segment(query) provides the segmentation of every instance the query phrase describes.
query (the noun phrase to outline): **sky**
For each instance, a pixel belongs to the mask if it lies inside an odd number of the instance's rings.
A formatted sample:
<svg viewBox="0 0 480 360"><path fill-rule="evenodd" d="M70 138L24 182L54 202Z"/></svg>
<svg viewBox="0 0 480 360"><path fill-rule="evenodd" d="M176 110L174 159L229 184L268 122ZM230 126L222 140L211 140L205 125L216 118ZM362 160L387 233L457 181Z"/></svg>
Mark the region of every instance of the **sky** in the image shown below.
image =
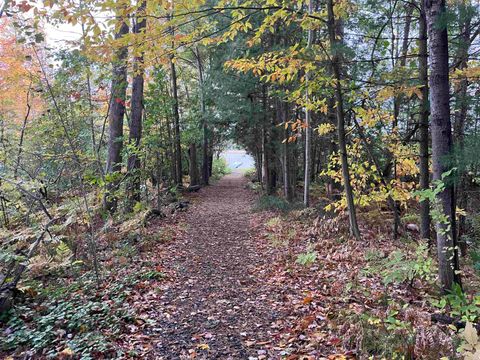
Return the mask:
<svg viewBox="0 0 480 360"><path fill-rule="evenodd" d="M71 46L71 42L74 41L79 40L81 36L81 29L79 25L75 26L68 24L61 24L57 25L45 24L45 30L46 42L48 46L54 48L58 47L61 48Z"/></svg>
<svg viewBox="0 0 480 360"><path fill-rule="evenodd" d="M48 23L43 20L42 22L44 27L46 42L47 46L51 48L62 48L69 47L73 46L72 42L74 42L80 39L82 35L81 27L79 24L75 25L65 23L55 24ZM35 6L40 9L44 8L43 1L39 0ZM33 9L23 14L23 16L34 16ZM5 2L10 0L0 0L0 9L2 9L5 3Z"/></svg>

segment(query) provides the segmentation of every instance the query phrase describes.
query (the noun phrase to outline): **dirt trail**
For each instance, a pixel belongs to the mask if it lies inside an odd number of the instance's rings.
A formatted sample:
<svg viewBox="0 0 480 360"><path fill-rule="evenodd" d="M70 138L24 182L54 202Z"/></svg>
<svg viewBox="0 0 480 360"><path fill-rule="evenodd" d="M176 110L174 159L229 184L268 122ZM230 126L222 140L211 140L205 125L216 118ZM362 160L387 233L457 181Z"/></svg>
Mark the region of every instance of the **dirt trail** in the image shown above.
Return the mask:
<svg viewBox="0 0 480 360"><path fill-rule="evenodd" d="M281 315L274 312L272 303L279 300L263 286L265 280L256 269L265 268L268 258L257 251L250 226L252 201L252 193L244 188L245 180L240 174L232 174L224 178L215 185L202 189L198 197L185 215L187 227L184 235L168 247L168 253L170 257L163 263L176 274L176 278L164 289L159 306L161 315L157 326L158 342L155 347L155 358L160 359L248 359L267 358L270 354L262 347L262 343L271 340L271 324Z"/></svg>

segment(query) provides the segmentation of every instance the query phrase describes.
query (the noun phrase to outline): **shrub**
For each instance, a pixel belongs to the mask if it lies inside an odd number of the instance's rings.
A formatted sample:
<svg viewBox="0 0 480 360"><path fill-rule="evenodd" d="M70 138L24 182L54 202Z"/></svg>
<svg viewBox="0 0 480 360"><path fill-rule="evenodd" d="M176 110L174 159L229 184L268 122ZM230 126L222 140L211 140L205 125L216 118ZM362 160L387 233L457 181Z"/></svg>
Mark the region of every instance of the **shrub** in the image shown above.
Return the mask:
<svg viewBox="0 0 480 360"><path fill-rule="evenodd" d="M450 316L457 318L461 318L462 321L468 321L475 322L480 316L480 296L478 295L471 297L464 293L458 284L454 284L451 291L447 294L438 299L431 300L432 305L444 311L449 313Z"/></svg>
<svg viewBox="0 0 480 360"><path fill-rule="evenodd" d="M251 168L244 171L244 176L248 179L252 181L256 181L257 177L256 173L256 169L255 168Z"/></svg>
<svg viewBox="0 0 480 360"><path fill-rule="evenodd" d="M293 209L295 206L288 202L284 199L276 196L268 195L264 195L259 198L255 207L255 211L269 211L267 210L276 211L287 212Z"/></svg>
<svg viewBox="0 0 480 360"><path fill-rule="evenodd" d="M436 280L436 270L432 259L428 253L428 245L425 243L420 243L415 251L415 255L412 256L400 250L394 251L386 258L380 259L379 260L373 259L374 265L369 265L365 272L369 273L378 273L382 276L384 284L388 285L392 283L401 283L406 282L413 284L414 279L420 279L432 283ZM371 253L368 257L372 257Z"/></svg>
<svg viewBox="0 0 480 360"><path fill-rule="evenodd" d="M223 158L216 158L213 160L212 169L212 176L215 180L219 180L220 179L224 176L231 173L231 169L229 168L225 159Z"/></svg>

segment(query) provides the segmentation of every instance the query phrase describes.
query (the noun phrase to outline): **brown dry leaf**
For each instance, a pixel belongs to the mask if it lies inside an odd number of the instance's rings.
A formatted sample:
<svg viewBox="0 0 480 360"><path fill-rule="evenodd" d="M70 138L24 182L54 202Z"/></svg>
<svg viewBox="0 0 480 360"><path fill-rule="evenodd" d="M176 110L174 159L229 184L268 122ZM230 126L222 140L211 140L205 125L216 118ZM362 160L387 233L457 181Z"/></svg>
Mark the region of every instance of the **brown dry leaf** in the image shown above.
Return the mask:
<svg viewBox="0 0 480 360"><path fill-rule="evenodd" d="M328 358L330 360L347 360L347 357L343 354L332 354L334 355L329 355Z"/></svg>
<svg viewBox="0 0 480 360"><path fill-rule="evenodd" d="M313 296L310 294L306 296L302 301L302 303L306 305L310 304L313 300Z"/></svg>

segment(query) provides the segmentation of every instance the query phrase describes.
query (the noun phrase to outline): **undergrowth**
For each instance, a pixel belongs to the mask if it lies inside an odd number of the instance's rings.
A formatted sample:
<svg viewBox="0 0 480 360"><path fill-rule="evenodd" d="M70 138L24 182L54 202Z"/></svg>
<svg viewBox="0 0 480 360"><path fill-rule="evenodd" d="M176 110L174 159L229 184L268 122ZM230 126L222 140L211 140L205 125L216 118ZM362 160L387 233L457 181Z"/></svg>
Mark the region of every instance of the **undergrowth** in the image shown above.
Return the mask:
<svg viewBox="0 0 480 360"><path fill-rule="evenodd" d="M286 213L287 212L297 209L302 206L295 203L290 203L283 198L271 195L262 195L257 201L254 207L254 211L277 211Z"/></svg>
<svg viewBox="0 0 480 360"><path fill-rule="evenodd" d="M366 252L365 257L369 264L363 271L367 274L380 274L385 285L397 283L407 283L411 285L417 279L424 281L430 284L434 283L436 279L437 270L432 258L430 257L427 243L421 243L416 246L413 255L401 250L395 250L386 256L381 252Z"/></svg>
<svg viewBox="0 0 480 360"><path fill-rule="evenodd" d="M223 158L216 158L213 160L212 171L212 176L214 180L218 180L227 175L231 173L231 169L229 168L225 159Z"/></svg>
<svg viewBox="0 0 480 360"><path fill-rule="evenodd" d="M73 358L82 360L104 358L123 358L131 356L118 343L119 336L129 332L127 327L135 325L138 307L132 305L133 294L140 292L145 288L154 287L153 283L164 279L165 275L154 261L142 261L138 257L144 253L149 254L156 248L172 240L176 234L171 227L166 227L152 231L139 226L140 217L124 223L115 231L106 232L103 240L107 245L99 255L105 259L100 285L97 281L94 272L81 261L72 259L71 253L61 241L55 249L54 256L62 259L62 267L52 273L53 260L49 261L47 267L34 256L29 263L29 275L20 283L14 306L0 317L0 358L7 355L22 358L44 358L48 359ZM49 280L56 275L56 281Z"/></svg>
<svg viewBox="0 0 480 360"><path fill-rule="evenodd" d="M62 286L41 288L40 284L36 284L35 289L41 289L38 294L32 294L34 298L25 298L23 302L17 304L7 313L1 319L4 324L3 329L3 335L0 339L0 346L2 351L30 357L40 356L49 359L55 359L64 356L72 356L82 360L102 358L118 358L126 355L115 344L115 338L125 331L125 326L135 321L136 314L127 301L127 297L136 286L143 281L159 280L164 277L163 273L153 270L148 270L126 276L120 281L116 279L100 288L95 283L93 274L89 272L77 279L73 283Z"/></svg>

